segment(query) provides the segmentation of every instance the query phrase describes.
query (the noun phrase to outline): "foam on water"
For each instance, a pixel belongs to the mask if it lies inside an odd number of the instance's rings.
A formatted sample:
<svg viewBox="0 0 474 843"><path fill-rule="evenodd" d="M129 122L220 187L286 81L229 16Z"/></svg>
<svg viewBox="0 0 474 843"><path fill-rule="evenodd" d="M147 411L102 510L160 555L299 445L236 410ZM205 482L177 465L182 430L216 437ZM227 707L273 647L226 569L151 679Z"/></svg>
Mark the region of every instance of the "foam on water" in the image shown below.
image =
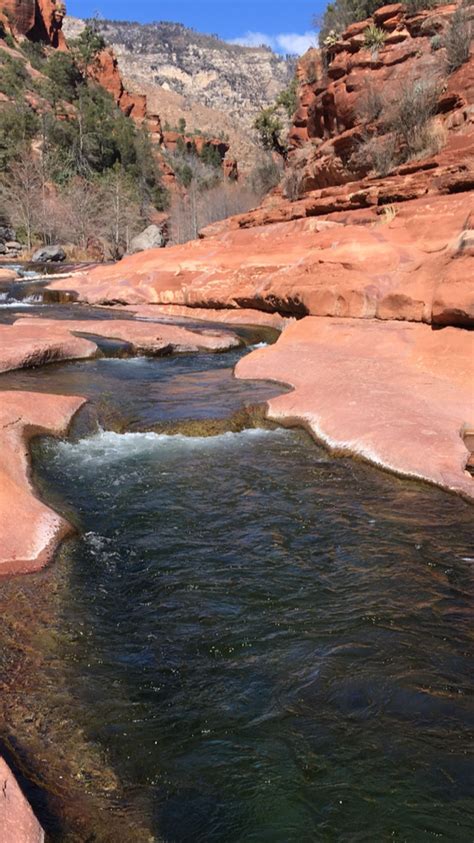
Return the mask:
<svg viewBox="0 0 474 843"><path fill-rule="evenodd" d="M40 299L37 301L29 301L25 299L21 301L16 300L0 301L0 308L13 308L17 309L43 306Z"/></svg>
<svg viewBox="0 0 474 843"><path fill-rule="evenodd" d="M229 432L207 437L186 436L181 434L159 434L152 432L133 432L121 433L101 430L95 435L73 442L66 441L54 442L52 446L55 450L58 457L70 461L94 464L120 461L154 452L171 453L181 453L185 451L201 451L239 447L249 440L273 438L287 438L292 435L290 431L283 429L272 430L257 428L236 432Z"/></svg>

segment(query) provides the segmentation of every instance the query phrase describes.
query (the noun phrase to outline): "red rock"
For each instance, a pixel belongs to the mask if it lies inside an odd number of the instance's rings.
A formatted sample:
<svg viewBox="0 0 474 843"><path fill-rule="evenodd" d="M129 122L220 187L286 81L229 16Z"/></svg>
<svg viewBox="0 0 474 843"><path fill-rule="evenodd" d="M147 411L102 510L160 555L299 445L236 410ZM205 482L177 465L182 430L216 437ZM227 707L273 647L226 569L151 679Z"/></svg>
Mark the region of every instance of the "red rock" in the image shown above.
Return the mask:
<svg viewBox="0 0 474 843"><path fill-rule="evenodd" d="M239 342L237 338L227 333L214 330L204 334L171 324L154 324L130 320L99 320L89 321L69 320L65 323L60 323L56 320L40 319L20 319L9 328L13 331L39 332L47 338L46 343L57 333L62 332L63 336L74 334L89 334L121 340L130 344L135 354L156 354L173 352L178 353L204 350L221 351L237 346ZM3 342L0 347L0 365L3 352ZM87 342L94 347L94 354L97 350L94 343Z"/></svg>
<svg viewBox="0 0 474 843"><path fill-rule="evenodd" d="M364 33L368 26L368 21L366 20L355 22L349 25L342 35L342 40L349 40L354 37Z"/></svg>
<svg viewBox="0 0 474 843"><path fill-rule="evenodd" d="M387 20L391 19L395 17L399 18L403 15L404 7L401 3L396 3L381 7L375 10L373 16L374 21L376 25L380 26Z"/></svg>
<svg viewBox="0 0 474 843"><path fill-rule="evenodd" d="M233 181L238 181L239 177L238 163L235 158L230 158L226 156L223 162L223 169L224 177Z"/></svg>
<svg viewBox="0 0 474 843"><path fill-rule="evenodd" d="M301 424L332 450L355 455L400 475L419 478L474 500L474 481L465 468L470 455L461 436L463 429L471 427L474 416L473 372L474 338L472 333L452 328L434 332L428 326L403 323L362 322L355 320L316 319L309 317L288 327L275 345L252 353L239 362L236 372L237 377L270 379L294 386L294 391L268 401L268 417L286 425Z"/></svg>
<svg viewBox="0 0 474 843"><path fill-rule="evenodd" d="M62 50L66 49L66 44L62 30L62 23L65 13L65 7L63 3L55 0L3 0L2 8L11 24L15 35L25 35L31 40L45 43Z"/></svg>
<svg viewBox="0 0 474 843"><path fill-rule="evenodd" d="M112 95L118 105L124 92L123 82L118 67L117 60L111 48L108 48L101 51L96 57L94 62L89 69L89 75L99 84Z"/></svg>
<svg viewBox="0 0 474 843"><path fill-rule="evenodd" d="M18 278L18 275L16 271L4 266L0 266L0 283L8 283Z"/></svg>
<svg viewBox="0 0 474 843"><path fill-rule="evenodd" d="M0 574L34 572L49 562L60 541L71 531L71 527L59 516L37 499L30 479L28 447L29 440L38 433L65 434L74 413L85 403L83 398L14 391L2 391L0 406L0 448L2 456L0 466L0 534L2 538L0 546ZM18 529L18 523L28 525L28 529ZM17 516L12 519L12 502Z"/></svg>
<svg viewBox="0 0 474 843"><path fill-rule="evenodd" d="M4 843L44 843L45 835L21 789L6 762L0 756L0 840Z"/></svg>
<svg viewBox="0 0 474 843"><path fill-rule="evenodd" d="M317 64L314 49L299 61L297 77L300 81L300 105L289 133L290 152L288 166L296 169L300 180L299 213L301 198L309 201L307 213L324 215L374 204L379 205L415 199L426 194L471 191L474 187L474 56L449 77L441 94L434 128L442 146L434 164L439 168L435 178L429 173L425 162L420 157L410 163L412 178L399 178L409 173L394 169L376 183L368 171L354 166L351 157L365 133L383 135L386 131L385 117L367 116L365 98L370 87L383 92L384 103L396 102L403 87L418 78L431 79L439 73L439 55L431 49L430 35L446 30L456 5L443 6L412 16L406 13L402 4L393 4L375 11L373 17L350 26L329 56L328 74L314 74L309 85L307 67ZM388 32L384 46L375 53L364 48L364 32L372 23L383 27ZM274 219L279 221L296 216L286 205L275 208ZM357 180L357 188L342 194L337 187ZM253 211L245 224L259 224L262 218ZM332 194L314 195L318 188L332 188Z"/></svg>
<svg viewBox="0 0 474 843"><path fill-rule="evenodd" d="M456 297L456 306L445 310L445 320L450 324L465 324L465 313L471 313L472 297L467 279L473 276L474 257L467 251L459 258L453 258L453 242L457 243L466 221L466 200L461 196L431 196L395 206L379 216L372 212L360 225L358 212L348 211L341 225L317 217L272 224L270 228L266 223L275 219L275 210L260 209L253 216L245 215L209 226L204 239L164 250L153 250L126 258L113 266L99 267L68 280L83 300L93 303L121 302L135 304L149 303L212 308L241 307L297 315L342 316L431 322L435 296L438 302L451 291ZM311 216L315 203L318 214L326 202L329 211L370 206L370 191L354 191L354 185L342 185L336 197L335 188L316 192L316 198L278 205L283 216L290 213ZM462 265L465 284L455 282ZM62 281L52 281L51 288L60 290ZM416 176L410 190L416 195ZM261 225L256 228L257 215Z"/></svg>
<svg viewBox="0 0 474 843"><path fill-rule="evenodd" d="M275 313L270 313L243 308L225 309L214 309L190 307L175 305L139 305L135 306L120 306L126 312L130 312L141 319L156 319L164 316L182 319L186 318L193 321L216 322L241 326L257 326L273 328L281 331L289 324L290 320Z"/></svg>
<svg viewBox="0 0 474 843"><path fill-rule="evenodd" d="M6 371L18 368L36 366L59 360L85 358L93 356L96 352L96 345L84 339L72 336L64 322L56 322L49 335L46 334L41 320L19 320L12 325L0 325L0 372Z"/></svg>

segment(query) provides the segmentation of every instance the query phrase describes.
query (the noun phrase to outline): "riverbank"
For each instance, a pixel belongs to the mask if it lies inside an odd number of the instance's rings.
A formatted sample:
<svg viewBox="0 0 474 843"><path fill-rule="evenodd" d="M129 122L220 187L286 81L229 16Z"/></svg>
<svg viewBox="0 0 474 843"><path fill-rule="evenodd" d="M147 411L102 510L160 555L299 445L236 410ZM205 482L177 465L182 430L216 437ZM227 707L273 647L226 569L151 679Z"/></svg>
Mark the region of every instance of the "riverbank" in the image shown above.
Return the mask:
<svg viewBox="0 0 474 843"><path fill-rule="evenodd" d="M177 247L131 256L111 267L97 267L70 280L75 297L92 305L118 304L147 319L153 311L170 315L206 317L237 325L239 319L267 321L286 331L273 349L245 360L239 370L295 385L297 394L272 404L270 414L305 425L330 447L364 458L385 469L411 477L423 479L472 499L472 435L465 435L474 429L474 253L472 224L465 195L426 196L380 208L334 213L279 222L269 203L265 216L237 217L218 223L199 240ZM61 282L52 282L52 290L59 294Z"/></svg>

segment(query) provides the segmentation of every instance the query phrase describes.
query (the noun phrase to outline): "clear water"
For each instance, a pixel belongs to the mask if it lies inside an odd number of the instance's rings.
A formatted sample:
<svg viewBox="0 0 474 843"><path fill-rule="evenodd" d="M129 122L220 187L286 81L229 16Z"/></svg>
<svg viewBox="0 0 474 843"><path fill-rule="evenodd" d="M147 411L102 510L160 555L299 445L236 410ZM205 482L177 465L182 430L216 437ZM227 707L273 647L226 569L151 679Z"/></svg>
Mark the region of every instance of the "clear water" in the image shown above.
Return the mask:
<svg viewBox="0 0 474 843"><path fill-rule="evenodd" d="M472 743L474 721L472 667L473 507L435 489L394 479L350 460L333 459L298 431L252 430L203 438L136 432L157 421L221 417L269 387L244 386L230 376L234 353L153 361L107 360L43 368L36 388L88 392L95 402L106 389L130 420L131 433L102 431L68 441L43 440L36 452L36 473L43 493L75 522L79 535L69 547L71 578L57 620L60 643L53 668L70 689L75 704L65 714L80 724L90 742L101 747L123 784L124 797L156 839L173 843L286 843L295 841L472 841L474 816ZM27 372L15 375L22 389L30 376Z"/></svg>

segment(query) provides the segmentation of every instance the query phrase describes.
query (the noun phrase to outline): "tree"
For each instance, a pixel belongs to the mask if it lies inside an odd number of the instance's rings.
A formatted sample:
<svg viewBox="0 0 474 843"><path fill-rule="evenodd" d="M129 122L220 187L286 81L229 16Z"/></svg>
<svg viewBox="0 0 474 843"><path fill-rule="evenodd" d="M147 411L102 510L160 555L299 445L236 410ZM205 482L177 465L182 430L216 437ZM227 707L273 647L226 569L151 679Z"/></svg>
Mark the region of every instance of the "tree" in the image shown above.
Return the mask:
<svg viewBox="0 0 474 843"><path fill-rule="evenodd" d="M374 10L386 5L386 0L335 0L328 4L322 18L315 17L313 21L315 28L319 30L319 43L323 46L331 38L337 39L346 28L353 22L363 20L373 15ZM429 0L425 1L429 4Z"/></svg>
<svg viewBox="0 0 474 843"><path fill-rule="evenodd" d="M296 77L294 77L290 84L278 96L276 102L277 107L283 106L290 120L298 106L298 81Z"/></svg>
<svg viewBox="0 0 474 843"><path fill-rule="evenodd" d="M99 30L99 23L96 17L88 21L85 27L78 37L70 42L69 46L75 54L77 59L78 63L86 74L89 69L94 63L97 56L107 45Z"/></svg>
<svg viewBox="0 0 474 843"><path fill-rule="evenodd" d="M4 172L10 162L29 146L38 129L39 123L37 116L29 106L5 104L0 110L0 173Z"/></svg>
<svg viewBox="0 0 474 843"><path fill-rule="evenodd" d="M84 82L83 77L73 57L68 53L56 51L51 54L46 63L43 71L49 80L49 84L48 89L51 102L55 106L62 100L67 102L71 102L76 98L78 89Z"/></svg>
<svg viewBox="0 0 474 843"><path fill-rule="evenodd" d="M178 131L180 134L184 134L186 130L186 121L184 117L181 117L178 122Z"/></svg>
<svg viewBox="0 0 474 843"><path fill-rule="evenodd" d="M202 162L207 165L216 168L220 168L222 165L222 160L220 154L218 150L214 145L210 144L205 144L202 149L200 157Z"/></svg>
<svg viewBox="0 0 474 843"><path fill-rule="evenodd" d="M27 247L30 249L33 243L34 233L40 216L42 201L42 183L41 172L38 162L33 161L26 148L14 161L10 162L8 174L4 175L0 184L0 188L3 206L6 210L9 218L13 225L24 232Z"/></svg>
<svg viewBox="0 0 474 843"><path fill-rule="evenodd" d="M133 180L125 172L118 162L102 179L100 183L100 197L102 213L101 217L101 232L109 244L112 258L117 259L121 258L128 249L131 238L140 230L144 222L140 214L139 197Z"/></svg>
<svg viewBox="0 0 474 843"><path fill-rule="evenodd" d="M255 120L254 126L259 136L260 142L265 150L274 150L280 153L284 153L284 146L281 140L281 135L283 128L281 121L276 113L275 105L261 111Z"/></svg>
<svg viewBox="0 0 474 843"><path fill-rule="evenodd" d="M76 176L64 188L63 197L65 201L66 217L66 223L68 231L68 239L78 245L85 250L90 238L96 237L101 228L101 220L103 216L103 210L102 205L103 195L100 184L96 179L92 181Z"/></svg>

